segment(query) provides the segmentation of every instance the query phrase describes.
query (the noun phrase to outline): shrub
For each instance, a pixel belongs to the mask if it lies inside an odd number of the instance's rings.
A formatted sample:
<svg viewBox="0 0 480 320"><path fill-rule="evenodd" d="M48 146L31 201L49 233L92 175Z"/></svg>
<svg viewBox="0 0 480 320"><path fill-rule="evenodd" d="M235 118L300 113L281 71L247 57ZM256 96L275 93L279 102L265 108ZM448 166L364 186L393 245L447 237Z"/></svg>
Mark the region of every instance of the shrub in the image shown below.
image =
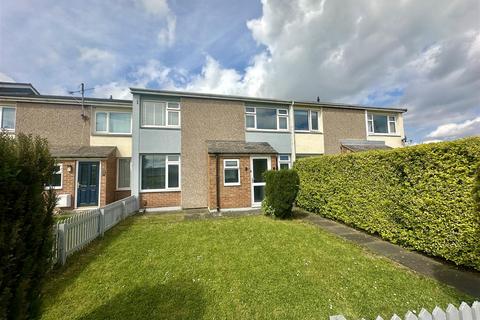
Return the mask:
<svg viewBox="0 0 480 320"><path fill-rule="evenodd" d="M476 137L450 142L422 145L386 151L376 151L352 154L324 156L319 158L302 159L294 163L300 177L300 190L297 200L297 205L311 211L379 235L387 240L436 256L442 257L453 262L480 270L480 168L480 138Z"/></svg>
<svg viewBox="0 0 480 320"><path fill-rule="evenodd" d="M52 227L53 221L52 214L56 200L53 192L44 192L44 185L50 180L54 167L54 162L49 153L46 140L20 134L15 139L3 133L0 133L0 319L19 319L34 318L38 313L41 287L45 274L49 270L52 250Z"/></svg>
<svg viewBox="0 0 480 320"><path fill-rule="evenodd" d="M266 183L265 190L265 198L261 205L266 215L273 215L280 218L287 218L292 216L292 208L298 192L299 186L299 178L297 172L291 169L289 170L284 169L277 171L266 171L265 176Z"/></svg>

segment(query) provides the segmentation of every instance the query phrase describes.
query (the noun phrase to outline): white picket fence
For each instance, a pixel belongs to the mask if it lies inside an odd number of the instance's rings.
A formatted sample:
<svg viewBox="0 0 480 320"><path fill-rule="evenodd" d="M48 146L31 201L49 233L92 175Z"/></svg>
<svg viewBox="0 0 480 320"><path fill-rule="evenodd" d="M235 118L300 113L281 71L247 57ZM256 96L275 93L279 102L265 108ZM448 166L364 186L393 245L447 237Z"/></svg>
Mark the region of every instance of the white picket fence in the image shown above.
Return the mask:
<svg viewBox="0 0 480 320"><path fill-rule="evenodd" d="M423 307L417 315L415 312L409 311L405 314L404 320L480 320L480 302L476 301L470 307L467 303L463 302L461 303L458 309L450 303L444 312L439 306L435 307L431 314L425 309ZM334 316L330 316L330 320L347 320L343 315L336 315ZM403 319L399 316L395 314L391 317L391 320L401 320ZM382 316L377 316L376 320L383 320Z"/></svg>
<svg viewBox="0 0 480 320"><path fill-rule="evenodd" d="M135 196L132 196L112 203L101 208L88 211L75 215L58 223L54 228L53 262L64 265L68 256L84 247L89 243L99 236L103 236L105 232L124 219L138 211L138 203Z"/></svg>

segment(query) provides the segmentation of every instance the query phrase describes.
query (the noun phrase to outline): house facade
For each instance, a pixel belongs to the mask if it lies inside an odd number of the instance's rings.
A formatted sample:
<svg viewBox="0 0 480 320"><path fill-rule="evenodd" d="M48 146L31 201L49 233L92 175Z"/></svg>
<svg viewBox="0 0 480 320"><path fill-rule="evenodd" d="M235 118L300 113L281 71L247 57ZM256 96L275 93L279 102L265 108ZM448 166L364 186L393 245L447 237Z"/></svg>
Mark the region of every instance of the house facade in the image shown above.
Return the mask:
<svg viewBox="0 0 480 320"><path fill-rule="evenodd" d="M86 98L83 102L78 98L66 96L54 96L42 95L30 84L0 83L0 119L1 129L11 134L23 133L41 136L49 141L51 153L56 159L55 173L49 187L55 190L59 198L58 206L64 210L81 209L102 206L130 195L131 122L131 100L100 99Z"/></svg>
<svg viewBox="0 0 480 320"><path fill-rule="evenodd" d="M400 147L404 145L403 114L406 110L394 108L387 109L352 105L304 102L159 90L132 88L132 116L131 193L139 197L141 207L153 210L164 210L206 208L213 210L241 210L258 207L263 199L265 184L263 177L264 171L290 168L297 158L363 150L380 149Z"/></svg>

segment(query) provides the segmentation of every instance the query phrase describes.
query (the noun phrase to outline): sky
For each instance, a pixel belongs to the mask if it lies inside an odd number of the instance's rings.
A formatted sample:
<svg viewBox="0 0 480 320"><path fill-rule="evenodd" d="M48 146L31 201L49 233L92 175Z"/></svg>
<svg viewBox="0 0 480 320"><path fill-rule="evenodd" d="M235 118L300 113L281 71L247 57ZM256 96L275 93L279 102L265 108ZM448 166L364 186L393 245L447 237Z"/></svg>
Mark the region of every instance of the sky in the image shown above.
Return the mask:
<svg viewBox="0 0 480 320"><path fill-rule="evenodd" d="M397 0L393 1L375 0L206 0L202 1L180 0L88 0L78 1L56 0L0 0L0 81L31 82L41 93L67 95L84 82L89 89L86 95L98 97L131 98L129 87L139 87L301 100L316 100L317 95L323 101L407 108L405 126L407 138L415 143L454 139L471 135L480 135L480 0Z"/></svg>

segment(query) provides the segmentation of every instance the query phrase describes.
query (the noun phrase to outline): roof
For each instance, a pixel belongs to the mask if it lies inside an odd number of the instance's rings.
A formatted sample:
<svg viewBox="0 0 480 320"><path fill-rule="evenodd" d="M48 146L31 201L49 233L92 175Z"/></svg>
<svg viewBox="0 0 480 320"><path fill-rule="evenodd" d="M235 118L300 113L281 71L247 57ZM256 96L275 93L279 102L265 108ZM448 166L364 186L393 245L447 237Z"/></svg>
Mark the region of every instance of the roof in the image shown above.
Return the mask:
<svg viewBox="0 0 480 320"><path fill-rule="evenodd" d="M116 150L116 146L50 146L50 152L54 158L107 158Z"/></svg>
<svg viewBox="0 0 480 320"><path fill-rule="evenodd" d="M384 141L375 141L361 140L345 139L347 140L342 140L340 141L342 146L347 149L353 152L357 152L373 150L384 150L393 149L387 145L386 146Z"/></svg>
<svg viewBox="0 0 480 320"><path fill-rule="evenodd" d="M273 154L277 154L277 152L269 143L265 142L250 142L240 141L209 140L207 143L208 153L213 154Z"/></svg>
<svg viewBox="0 0 480 320"><path fill-rule="evenodd" d="M404 108L388 107L388 108L368 106L355 104L348 104L329 102L318 102L295 100L287 100L268 98L263 98L243 96L231 95L216 94L192 92L180 91L161 90L140 88L130 88L131 94L159 95L163 96L180 97L207 99L227 100L232 101L238 101L256 103L266 103L287 105L296 104L304 106L317 107L353 109L384 111L405 112L408 110Z"/></svg>
<svg viewBox="0 0 480 320"><path fill-rule="evenodd" d="M81 97L68 96L46 95L20 96L9 94L3 94L0 90L0 98L2 101L21 102L40 103L63 104L72 104L76 105L81 106ZM85 97L84 100L84 104L88 106L91 105L95 106L114 107L132 107L132 100L109 99L103 98L97 98Z"/></svg>
<svg viewBox="0 0 480 320"><path fill-rule="evenodd" d="M40 94L31 83L27 83L7 82L0 82L0 95L5 95L26 96L38 95Z"/></svg>

